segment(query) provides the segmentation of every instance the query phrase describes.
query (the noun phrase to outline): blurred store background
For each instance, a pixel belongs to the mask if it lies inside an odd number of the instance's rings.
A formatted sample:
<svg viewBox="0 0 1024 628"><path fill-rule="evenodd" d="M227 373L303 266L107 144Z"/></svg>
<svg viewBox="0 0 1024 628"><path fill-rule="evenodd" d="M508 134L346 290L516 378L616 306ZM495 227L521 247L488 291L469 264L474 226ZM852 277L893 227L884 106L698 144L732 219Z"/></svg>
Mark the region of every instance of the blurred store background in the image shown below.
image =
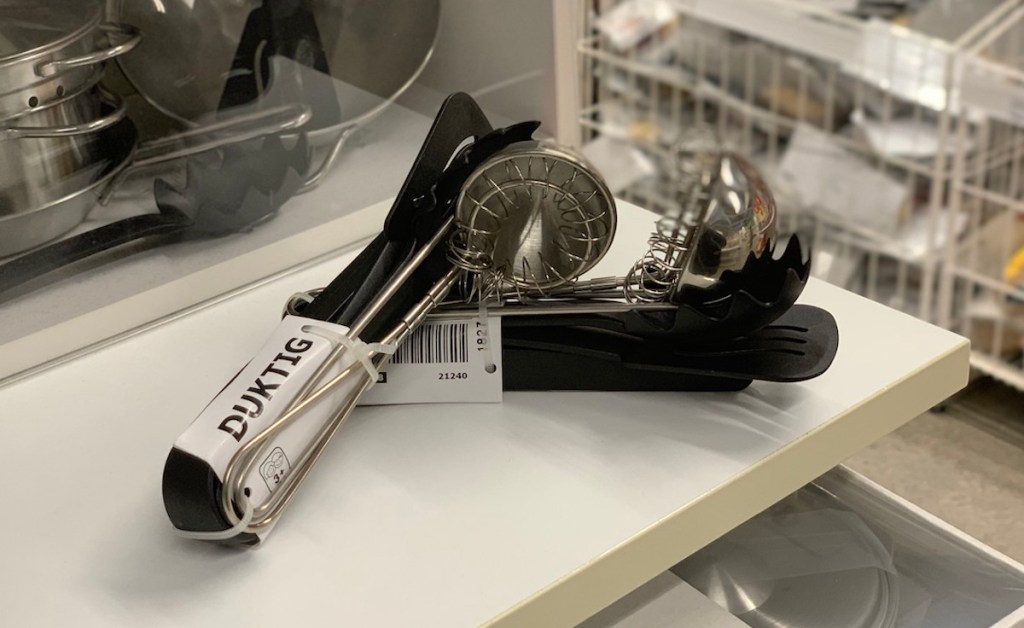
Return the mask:
<svg viewBox="0 0 1024 628"><path fill-rule="evenodd" d="M559 75L559 86L575 81L577 129L565 128L567 97L561 97L558 134L565 141L579 141L619 196L656 210L672 203L671 181L662 165L690 127L709 124L723 146L748 156L761 168L774 191L787 228L811 238L815 276L971 338L974 379L968 390L945 406L918 419L851 461L853 467L1008 554L1024 559L1024 271L1024 10L1020 1L880 0L597 0L577 9L555 7L559 34L576 27L576 73Z"/></svg>

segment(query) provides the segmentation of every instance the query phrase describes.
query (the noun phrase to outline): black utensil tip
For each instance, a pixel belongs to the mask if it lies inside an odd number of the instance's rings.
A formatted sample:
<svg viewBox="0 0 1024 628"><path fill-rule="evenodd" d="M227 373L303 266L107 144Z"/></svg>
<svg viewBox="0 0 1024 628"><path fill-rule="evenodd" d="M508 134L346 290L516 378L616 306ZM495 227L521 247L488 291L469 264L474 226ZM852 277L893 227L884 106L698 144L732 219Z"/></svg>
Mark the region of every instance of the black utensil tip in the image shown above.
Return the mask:
<svg viewBox="0 0 1024 628"><path fill-rule="evenodd" d="M224 517L220 507L222 483L207 462L177 448L172 448L165 464L162 482L162 490L165 509L174 527L184 531L207 532L225 531L231 527ZM253 533L242 533L232 538L221 542L225 544L251 546L259 543L259 538Z"/></svg>

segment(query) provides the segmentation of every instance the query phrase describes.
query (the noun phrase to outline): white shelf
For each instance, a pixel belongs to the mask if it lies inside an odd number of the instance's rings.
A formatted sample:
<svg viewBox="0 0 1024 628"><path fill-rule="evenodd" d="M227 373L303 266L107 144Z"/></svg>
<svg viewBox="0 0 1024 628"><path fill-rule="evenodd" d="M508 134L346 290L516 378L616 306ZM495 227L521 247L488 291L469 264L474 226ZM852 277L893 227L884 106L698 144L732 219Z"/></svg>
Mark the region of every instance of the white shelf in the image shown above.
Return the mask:
<svg viewBox="0 0 1024 628"><path fill-rule="evenodd" d="M5 485L0 602L5 623L16 625L138 626L311 625L462 626L493 622L507 626L550 626L579 622L965 385L970 347L964 339L831 286L812 281L801 300L830 309L841 328L840 352L828 374L798 385L758 383L737 394L509 393L503 404L360 408L338 436L264 547L240 552L176 537L163 510L159 488L163 462L173 440L264 340L288 295L326 282L353 256L348 253L1 389L0 450L11 477ZM608 273L627 268L643 246L654 216L621 203L618 243L597 272Z"/></svg>
<svg viewBox="0 0 1024 628"><path fill-rule="evenodd" d="M867 79L888 85L892 74L903 72L916 89L926 86L932 90L932 97L922 102L940 109L946 102L947 81L953 88L949 104L973 109L1014 124L1019 124L1024 118L1024 74L1010 63L986 59L979 53L990 40L1024 17L1023 13L1009 1L988 14L955 42L948 42L902 27L881 22L863 22L802 0L671 0L681 13L817 58L842 65ZM899 67L891 60L898 56L903 67Z"/></svg>

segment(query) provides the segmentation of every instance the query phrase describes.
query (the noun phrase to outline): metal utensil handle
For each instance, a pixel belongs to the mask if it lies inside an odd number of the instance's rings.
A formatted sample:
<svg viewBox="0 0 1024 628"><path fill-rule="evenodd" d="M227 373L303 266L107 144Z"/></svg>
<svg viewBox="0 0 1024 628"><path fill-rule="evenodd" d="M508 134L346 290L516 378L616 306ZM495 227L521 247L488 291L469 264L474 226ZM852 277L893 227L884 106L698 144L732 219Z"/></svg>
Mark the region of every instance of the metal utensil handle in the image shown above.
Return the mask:
<svg viewBox="0 0 1024 628"><path fill-rule="evenodd" d="M345 402L302 455L300 461L266 502L255 508L252 521L247 531L256 532L271 524L290 499L339 426L351 412L362 393L370 383L366 373L359 370L359 364L350 366L313 391L342 352L337 348L312 377L288 410L235 453L225 471L222 496L222 512L232 525L238 524L235 505L244 505L244 484L270 438L296 419L310 407L351 377L364 377L361 387ZM404 339L440 301L461 271L453 266L409 312L382 341L387 344L394 344ZM382 294L350 328L351 337L356 337L387 299L402 285L448 234L453 221L449 219L433 238L425 244L386 288ZM373 359L378 364L385 357L377 354Z"/></svg>
<svg viewBox="0 0 1024 628"><path fill-rule="evenodd" d="M141 42L141 33L136 27L121 23L103 23L98 28L108 35L108 41L110 35L120 35L124 40L110 47L90 52L80 56L41 63L36 68L36 73L43 77L49 77L70 69L98 64L126 53L135 48Z"/></svg>
<svg viewBox="0 0 1024 628"><path fill-rule="evenodd" d="M222 121L205 125L152 141L141 143L135 152L132 168L147 166L249 140L264 136L300 128L312 118L312 111L308 106L301 104L292 104L232 117ZM193 145L177 146L178 142L195 137L211 134L227 134L222 136L213 137Z"/></svg>
<svg viewBox="0 0 1024 628"><path fill-rule="evenodd" d="M352 134L356 130L356 126L352 125L339 132L339 134L332 145L330 150L321 164L307 176L301 187L298 189L297 194L303 194L311 191L316 188L335 162Z"/></svg>
<svg viewBox="0 0 1024 628"><path fill-rule="evenodd" d="M25 126L6 126L0 127L0 139L68 137L93 133L110 127L124 119L126 115L126 105L123 99L118 95L103 91L104 101L114 106L114 111L107 115L90 121L72 125L60 126L39 127Z"/></svg>
<svg viewBox="0 0 1024 628"><path fill-rule="evenodd" d="M237 474L239 479L229 485L228 480L229 475L225 475L225 493L232 487L243 487L245 478L251 471L253 458L259 458L259 452L265 448L266 440L283 428L340 383L354 377L360 379L358 387L335 412L313 440L296 465L267 502L255 509L255 515L246 532L257 533L274 523L328 445L331 439L352 412L359 399L371 384L368 374L359 363L347 367L333 379L303 399L300 403L257 436L262 441L254 446L252 441L236 454L235 458L246 459L246 466L250 471ZM383 340L387 344L397 344L410 334L432 308L436 306L461 271L457 268L453 268L436 282L429 292ZM374 364L379 367L387 356L375 353L371 358ZM244 506L244 490L233 494L233 498L240 496ZM244 451L251 446L255 453ZM226 517L232 521L232 513Z"/></svg>

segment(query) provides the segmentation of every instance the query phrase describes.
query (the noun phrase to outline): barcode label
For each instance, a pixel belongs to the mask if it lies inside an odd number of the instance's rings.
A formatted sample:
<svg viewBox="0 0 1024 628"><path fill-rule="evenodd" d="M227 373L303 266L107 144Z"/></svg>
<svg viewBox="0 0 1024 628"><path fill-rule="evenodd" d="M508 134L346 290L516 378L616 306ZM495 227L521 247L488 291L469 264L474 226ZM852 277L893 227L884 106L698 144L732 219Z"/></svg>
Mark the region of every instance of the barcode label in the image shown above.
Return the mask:
<svg viewBox="0 0 1024 628"><path fill-rule="evenodd" d="M390 361L391 364L463 364L469 361L468 323L425 323L416 329L408 339L400 345Z"/></svg>
<svg viewBox="0 0 1024 628"><path fill-rule="evenodd" d="M360 405L439 403L487 403L500 402L502 398L501 321L500 317L489 317L485 323L474 317L423 322L399 347L395 355L380 369L377 383L360 398Z"/></svg>

